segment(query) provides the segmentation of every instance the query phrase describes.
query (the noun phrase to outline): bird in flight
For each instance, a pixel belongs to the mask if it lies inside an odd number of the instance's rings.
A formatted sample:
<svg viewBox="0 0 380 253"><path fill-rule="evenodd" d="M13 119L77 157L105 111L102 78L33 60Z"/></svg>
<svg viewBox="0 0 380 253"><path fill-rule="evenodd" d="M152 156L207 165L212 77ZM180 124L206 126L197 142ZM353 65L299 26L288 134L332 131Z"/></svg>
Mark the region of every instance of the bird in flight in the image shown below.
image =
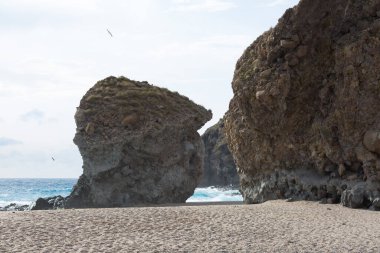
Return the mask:
<svg viewBox="0 0 380 253"><path fill-rule="evenodd" d="M55 158L53 157L50 158L54 161L55 161Z"/></svg>
<svg viewBox="0 0 380 253"><path fill-rule="evenodd" d="M106 29L110 36L113 37L113 34L107 29Z"/></svg>

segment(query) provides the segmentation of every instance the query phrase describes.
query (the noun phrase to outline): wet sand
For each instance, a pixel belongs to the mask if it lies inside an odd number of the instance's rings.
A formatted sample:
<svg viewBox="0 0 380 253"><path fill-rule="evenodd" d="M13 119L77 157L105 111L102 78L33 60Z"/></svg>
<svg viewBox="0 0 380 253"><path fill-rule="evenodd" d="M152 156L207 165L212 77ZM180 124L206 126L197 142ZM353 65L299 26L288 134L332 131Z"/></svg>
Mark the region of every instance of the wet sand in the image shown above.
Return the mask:
<svg viewBox="0 0 380 253"><path fill-rule="evenodd" d="M89 209L45 211L0 212L0 252L380 252L380 212L350 209L337 205L322 205L315 202L287 202L279 200L257 205L247 205L230 203L208 204L191 204L175 206L145 207L102 209Z"/></svg>

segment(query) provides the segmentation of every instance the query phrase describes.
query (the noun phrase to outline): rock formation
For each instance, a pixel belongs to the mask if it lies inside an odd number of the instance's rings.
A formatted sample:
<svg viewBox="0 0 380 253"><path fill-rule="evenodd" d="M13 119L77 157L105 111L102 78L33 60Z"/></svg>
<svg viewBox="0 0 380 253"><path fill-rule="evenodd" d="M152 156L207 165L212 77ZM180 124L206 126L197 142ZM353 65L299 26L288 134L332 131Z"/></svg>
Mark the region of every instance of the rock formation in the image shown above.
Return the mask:
<svg viewBox="0 0 380 253"><path fill-rule="evenodd" d="M110 77L96 83L85 95L82 99L75 115L77 130L74 141L78 147L83 159L83 173L66 202L66 207L112 207L129 206L141 204L177 203L184 202L192 195L199 181L202 171L204 151L203 144L197 130L203 126L212 117L212 113L177 93L142 82L133 81L123 77L118 78Z"/></svg>
<svg viewBox="0 0 380 253"><path fill-rule="evenodd" d="M43 198L38 198L35 203L30 206L30 210L42 210L57 209L61 209L65 207L65 198L59 195L58 196Z"/></svg>
<svg viewBox="0 0 380 253"><path fill-rule="evenodd" d="M298 6L287 10L275 28L266 32L247 48L237 63L232 85L234 94L225 122L226 130L230 149L237 163L243 197L246 203L259 203L269 199L286 198L317 200L330 203L336 203L341 201L343 205L355 208L362 207L380 209L380 33L380 1L354 0L301 0Z"/></svg>
<svg viewBox="0 0 380 253"><path fill-rule="evenodd" d="M202 178L199 186L203 187L208 186L239 186L239 178L237 173L235 164L232 156L229 150L224 132L224 122L222 118L218 123L211 127L207 129L205 133L202 136L202 138L205 148L204 166Z"/></svg>

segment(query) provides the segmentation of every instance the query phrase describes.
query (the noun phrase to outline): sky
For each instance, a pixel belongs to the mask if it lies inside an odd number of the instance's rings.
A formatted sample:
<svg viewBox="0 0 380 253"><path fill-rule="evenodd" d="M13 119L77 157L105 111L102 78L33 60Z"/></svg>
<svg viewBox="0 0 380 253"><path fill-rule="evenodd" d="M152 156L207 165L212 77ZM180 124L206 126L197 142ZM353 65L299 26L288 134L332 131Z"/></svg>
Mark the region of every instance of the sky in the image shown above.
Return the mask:
<svg viewBox="0 0 380 253"><path fill-rule="evenodd" d="M275 25L286 9L298 4L298 0L79 0L0 0L0 178L77 178L82 172L82 160L77 148L72 142L75 132L74 114L81 98L96 82L110 76L125 76L134 80L143 81L178 92L213 112L213 119L201 129L200 134L218 121L228 109L228 105L232 95L231 82L236 62L246 48L262 33ZM107 33L107 29L112 32L113 38Z"/></svg>

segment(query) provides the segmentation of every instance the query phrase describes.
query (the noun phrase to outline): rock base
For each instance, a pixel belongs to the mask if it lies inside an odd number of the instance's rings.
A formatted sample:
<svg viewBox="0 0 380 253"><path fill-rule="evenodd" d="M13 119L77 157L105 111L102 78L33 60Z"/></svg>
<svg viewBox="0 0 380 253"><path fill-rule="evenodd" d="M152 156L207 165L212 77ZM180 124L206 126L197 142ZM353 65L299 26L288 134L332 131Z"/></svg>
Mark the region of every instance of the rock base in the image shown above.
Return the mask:
<svg viewBox="0 0 380 253"><path fill-rule="evenodd" d="M241 191L244 198L244 202L250 204L255 204L264 202L268 200L282 199L319 201L323 203L335 204L340 203L345 206L353 208L368 208L374 210L380 210L380 185L373 182L364 182L360 180L346 180L339 178L333 178L330 176L324 176L310 170L296 170L290 171L281 170L257 177L253 180L249 180L252 178L243 174L241 182Z"/></svg>
<svg viewBox="0 0 380 253"><path fill-rule="evenodd" d="M64 208L65 206L65 198L59 195L59 196L50 197L44 198L38 198L34 205L31 206L30 210L47 210Z"/></svg>

